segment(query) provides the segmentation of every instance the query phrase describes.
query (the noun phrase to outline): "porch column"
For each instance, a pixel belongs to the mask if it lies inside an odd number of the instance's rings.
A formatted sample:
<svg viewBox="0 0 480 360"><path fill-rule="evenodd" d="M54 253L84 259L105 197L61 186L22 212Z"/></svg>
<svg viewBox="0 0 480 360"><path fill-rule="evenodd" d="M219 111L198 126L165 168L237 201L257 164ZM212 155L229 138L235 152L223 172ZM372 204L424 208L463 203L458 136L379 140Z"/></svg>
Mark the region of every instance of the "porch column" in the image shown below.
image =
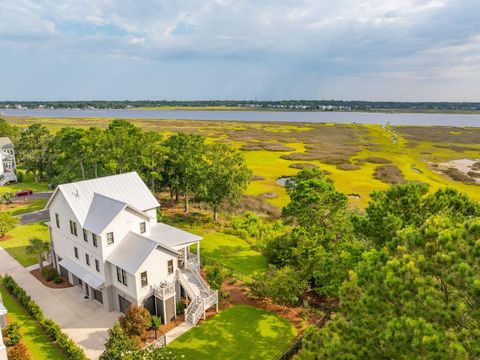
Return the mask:
<svg viewBox="0 0 480 360"><path fill-rule="evenodd" d="M196 246L196 251L198 264L200 264L200 243L201 242L197 241Z"/></svg>
<svg viewBox="0 0 480 360"><path fill-rule="evenodd" d="M187 264L189 250L188 246L185 246L184 251L184 262L186 268Z"/></svg>

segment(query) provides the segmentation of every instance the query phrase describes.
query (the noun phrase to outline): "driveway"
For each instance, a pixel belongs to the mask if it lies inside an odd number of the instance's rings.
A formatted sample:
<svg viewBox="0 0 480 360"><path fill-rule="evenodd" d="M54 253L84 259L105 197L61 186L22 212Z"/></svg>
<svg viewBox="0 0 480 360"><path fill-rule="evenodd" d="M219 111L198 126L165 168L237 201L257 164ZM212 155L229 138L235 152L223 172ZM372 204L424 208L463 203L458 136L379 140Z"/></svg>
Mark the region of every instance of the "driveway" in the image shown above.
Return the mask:
<svg viewBox="0 0 480 360"><path fill-rule="evenodd" d="M20 224L23 225L42 221L43 222L49 221L49 211L47 210L41 210L33 212L27 213L20 215Z"/></svg>
<svg viewBox="0 0 480 360"><path fill-rule="evenodd" d="M92 359L97 359L104 350L104 344L107 338L107 332L119 318L120 314L116 312L108 313L102 307L91 300L85 300L81 292L75 287L63 289L53 289L46 287L35 278L2 248L0 248L0 274L3 275L7 273L11 275L16 281L32 298L42 309L46 318L54 320L73 341L83 348L87 356Z"/></svg>

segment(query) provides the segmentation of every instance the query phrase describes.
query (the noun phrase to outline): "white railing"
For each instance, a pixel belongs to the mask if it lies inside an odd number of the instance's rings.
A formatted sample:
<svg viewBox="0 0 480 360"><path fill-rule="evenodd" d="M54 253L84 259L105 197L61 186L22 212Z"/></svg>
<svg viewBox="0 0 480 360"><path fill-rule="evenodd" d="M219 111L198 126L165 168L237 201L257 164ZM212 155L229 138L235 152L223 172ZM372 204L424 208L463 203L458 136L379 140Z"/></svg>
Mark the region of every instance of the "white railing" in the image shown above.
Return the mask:
<svg viewBox="0 0 480 360"><path fill-rule="evenodd" d="M168 283L164 285L159 285L155 287L155 295L163 299L165 299L171 296L175 293L175 287L174 283Z"/></svg>
<svg viewBox="0 0 480 360"><path fill-rule="evenodd" d="M211 295L204 299L204 305L205 309L207 309L212 306L218 302L218 290L214 290Z"/></svg>
<svg viewBox="0 0 480 360"><path fill-rule="evenodd" d="M204 280L197 270L195 266L192 265L187 263L187 270L190 270L194 275L200 283L205 291L210 294L211 290L209 286Z"/></svg>

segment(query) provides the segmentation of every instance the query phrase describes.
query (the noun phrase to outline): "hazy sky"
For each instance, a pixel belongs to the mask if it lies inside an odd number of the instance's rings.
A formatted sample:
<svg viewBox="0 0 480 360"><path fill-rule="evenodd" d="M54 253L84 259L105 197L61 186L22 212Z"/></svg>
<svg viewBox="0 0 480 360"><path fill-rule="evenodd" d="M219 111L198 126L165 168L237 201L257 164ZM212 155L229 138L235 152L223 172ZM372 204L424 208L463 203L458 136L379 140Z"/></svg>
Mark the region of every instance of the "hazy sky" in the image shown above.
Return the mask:
<svg viewBox="0 0 480 360"><path fill-rule="evenodd" d="M161 99L283 99L341 99L437 101L480 101L480 0L319 0L313 1L273 0L269 1L212 0L0 0L0 100Z"/></svg>

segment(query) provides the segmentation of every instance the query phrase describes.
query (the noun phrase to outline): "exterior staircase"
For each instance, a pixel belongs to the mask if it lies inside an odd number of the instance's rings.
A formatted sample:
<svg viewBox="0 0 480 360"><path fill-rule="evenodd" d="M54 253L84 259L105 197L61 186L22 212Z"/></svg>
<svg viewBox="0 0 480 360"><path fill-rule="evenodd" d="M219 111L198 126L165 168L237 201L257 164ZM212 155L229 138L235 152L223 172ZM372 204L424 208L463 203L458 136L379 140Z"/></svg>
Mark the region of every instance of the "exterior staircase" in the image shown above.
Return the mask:
<svg viewBox="0 0 480 360"><path fill-rule="evenodd" d="M218 305L218 291L213 291L203 279L199 273L196 265L188 261L186 268L177 270L177 277L182 287L186 290L187 294L191 301L185 311L185 321L192 325L196 325L202 316L205 316L205 311L213 305Z"/></svg>

